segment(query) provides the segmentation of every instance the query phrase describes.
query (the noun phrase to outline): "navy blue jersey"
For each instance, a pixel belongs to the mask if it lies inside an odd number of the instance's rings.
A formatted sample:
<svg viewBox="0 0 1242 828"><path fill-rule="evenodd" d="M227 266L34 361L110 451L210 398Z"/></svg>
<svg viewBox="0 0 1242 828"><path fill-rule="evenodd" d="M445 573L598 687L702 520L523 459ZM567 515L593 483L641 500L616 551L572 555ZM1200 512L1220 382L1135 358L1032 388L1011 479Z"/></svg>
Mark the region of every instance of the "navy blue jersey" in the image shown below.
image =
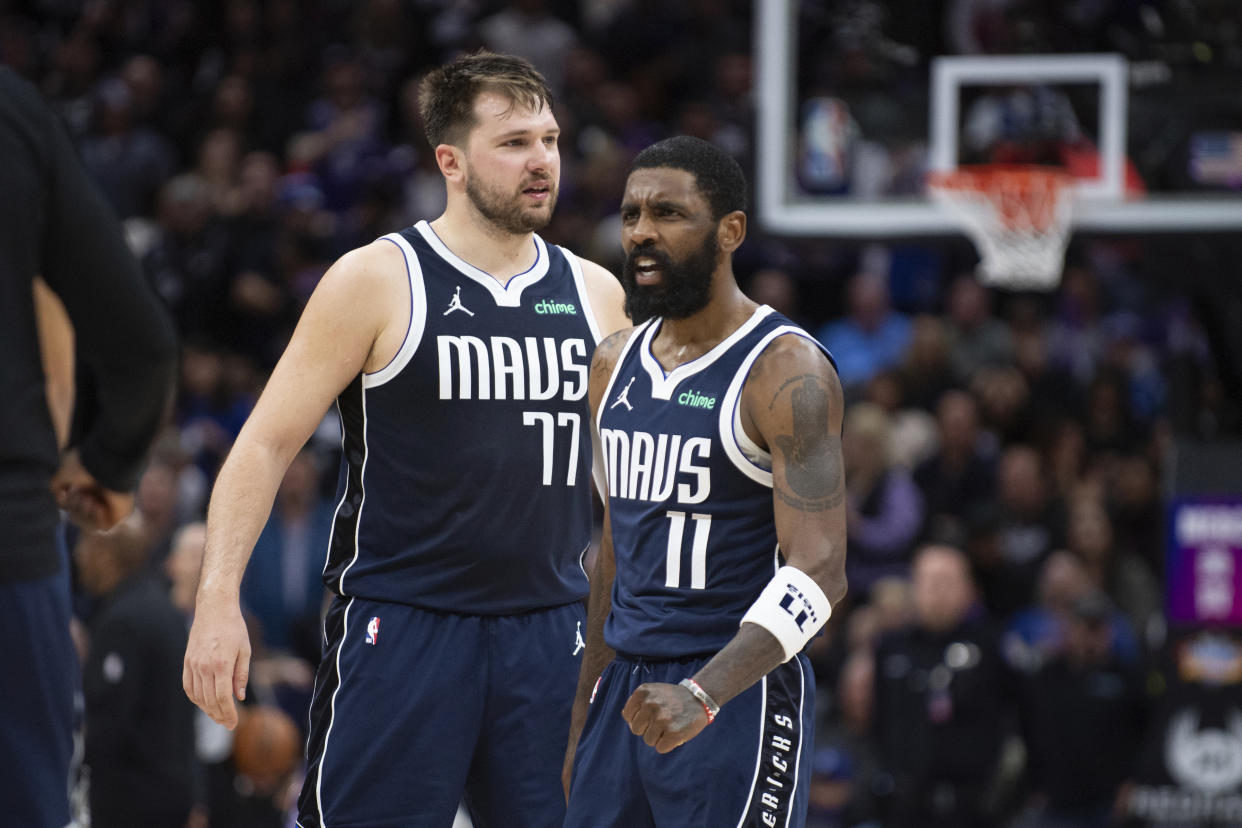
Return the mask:
<svg viewBox="0 0 1242 828"><path fill-rule="evenodd" d="M512 614L571 602L584 597L588 585L582 565L591 530L588 369L599 332L591 312L580 265L571 254L536 237L537 262L505 285L451 253L425 221L384 238L404 251L411 286L412 318L404 343L391 363L377 372L357 376L336 400L343 425L343 474L324 576L329 587L341 595L402 603L433 610L471 614Z"/></svg>
<svg viewBox="0 0 1242 828"><path fill-rule="evenodd" d="M597 416L608 479L611 531L616 563L611 612L605 624L605 642L619 653L661 659L715 653L736 635L741 618L782 564L773 517L771 457L749 439L740 425L740 393L755 359L777 336L791 334L815 339L781 315L763 305L738 329L708 353L667 373L653 356L651 344L661 325L657 318L636 329L620 353Z"/></svg>

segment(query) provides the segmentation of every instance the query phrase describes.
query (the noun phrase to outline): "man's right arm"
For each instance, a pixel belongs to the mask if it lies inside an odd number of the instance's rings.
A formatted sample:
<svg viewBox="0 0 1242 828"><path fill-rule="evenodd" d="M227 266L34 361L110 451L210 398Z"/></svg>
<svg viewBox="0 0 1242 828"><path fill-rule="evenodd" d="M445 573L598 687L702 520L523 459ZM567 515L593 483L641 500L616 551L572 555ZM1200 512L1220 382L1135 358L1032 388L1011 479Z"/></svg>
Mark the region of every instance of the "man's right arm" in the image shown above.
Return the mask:
<svg viewBox="0 0 1242 828"><path fill-rule="evenodd" d="M388 242L380 241L347 254L329 269L313 293L287 347L221 469L209 502L206 547L194 618L185 659L183 682L187 695L216 721L232 729L238 720L232 697L243 698L248 675L250 647L239 604L240 583L252 549L267 519L280 482L293 457L317 427L330 403L360 372L377 369L395 354L405 330L398 337L388 320L408 319L408 288L400 251Z"/></svg>
<svg viewBox="0 0 1242 828"><path fill-rule="evenodd" d="M584 727L591 698L596 682L607 665L614 657L614 652L604 643L603 626L611 608L611 591L615 575L615 558L612 544L610 515L606 490L600 492L605 504L603 527L599 551L590 583L587 629L582 664L572 712L569 738L562 777L565 794L568 799L574 758L579 738ZM597 419L600 406L619 353L633 331L632 327L609 336L597 346L592 362L589 390L589 397L593 423Z"/></svg>

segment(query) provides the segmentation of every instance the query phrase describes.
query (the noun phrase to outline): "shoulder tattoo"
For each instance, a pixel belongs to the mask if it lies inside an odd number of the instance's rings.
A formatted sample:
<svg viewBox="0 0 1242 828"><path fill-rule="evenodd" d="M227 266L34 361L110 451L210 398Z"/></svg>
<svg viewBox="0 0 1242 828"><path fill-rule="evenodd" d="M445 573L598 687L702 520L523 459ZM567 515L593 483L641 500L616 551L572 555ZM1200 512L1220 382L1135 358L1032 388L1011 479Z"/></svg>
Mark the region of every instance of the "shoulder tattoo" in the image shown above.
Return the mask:
<svg viewBox="0 0 1242 828"><path fill-rule="evenodd" d="M792 425L792 433L776 435L773 442L784 458L784 480L773 479L774 491L783 502L799 511L818 512L833 508L841 503L845 495L840 438L829 433L829 418L833 395L825 379L813 374L803 374L787 380L775 394L770 407L774 407L783 394L789 393Z"/></svg>

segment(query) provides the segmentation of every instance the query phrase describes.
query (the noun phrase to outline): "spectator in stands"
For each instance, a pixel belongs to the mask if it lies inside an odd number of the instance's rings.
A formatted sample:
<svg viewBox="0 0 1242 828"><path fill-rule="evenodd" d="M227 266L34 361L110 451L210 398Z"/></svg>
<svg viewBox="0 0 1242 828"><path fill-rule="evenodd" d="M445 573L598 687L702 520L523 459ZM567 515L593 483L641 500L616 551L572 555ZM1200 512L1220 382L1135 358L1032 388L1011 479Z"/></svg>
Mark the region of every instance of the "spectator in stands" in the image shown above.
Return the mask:
<svg viewBox="0 0 1242 828"><path fill-rule="evenodd" d="M319 494L319 469L316 457L310 449L303 449L292 461L278 489L272 513L255 546L243 580L241 594L243 607L255 617L261 629L260 639L267 648L286 652L313 663L319 657L320 619L325 592L322 576L322 558L331 534L334 504Z"/></svg>
<svg viewBox="0 0 1242 828"><path fill-rule="evenodd" d="M926 515L924 533L931 538L964 540L969 512L984 507L994 496L996 477L996 461L984 447L979 428L978 407L973 397L963 391L950 391L941 397L936 409L939 441L938 451L915 469L913 477L923 495Z"/></svg>
<svg viewBox="0 0 1242 828"><path fill-rule="evenodd" d="M242 207L238 183L239 166L242 149L240 136L228 128L218 128L208 132L198 147L197 162L195 170L205 187L212 215L227 220L237 214Z"/></svg>
<svg viewBox="0 0 1242 828"><path fill-rule="evenodd" d="M133 95L127 83L119 77L109 77L101 82L95 92L94 128L82 141L81 150L82 162L121 218L150 214L161 186L175 171L175 157L167 139L148 127L133 124Z"/></svg>
<svg viewBox="0 0 1242 828"><path fill-rule="evenodd" d="M84 666L83 690L86 704L85 763L90 770L91 825L97 828L133 828L137 826L184 826L198 800L193 784L197 771L194 742L193 707L181 688L182 660L187 639L186 623L172 604L163 584L147 571L148 549L141 527L133 518L106 533L84 533L74 552L82 588L103 600L89 623L89 653Z"/></svg>
<svg viewBox="0 0 1242 828"><path fill-rule="evenodd" d="M972 274L963 274L956 277L949 286L946 321L949 331L951 367L958 382L968 382L980 368L990 365L1008 365L1014 361L1014 344L1010 328L991 313L991 297L987 289Z"/></svg>
<svg viewBox="0 0 1242 828"><path fill-rule="evenodd" d="M890 441L890 420L883 410L871 403L860 403L847 408L843 430L842 452L847 483L848 535L847 573L852 597L863 598L880 577L903 574L908 570L910 553L923 521L923 500L907 470L892 463Z"/></svg>
<svg viewBox="0 0 1242 828"><path fill-rule="evenodd" d="M1112 527L1100 491L1090 491L1074 496L1068 511L1067 548L1081 558L1095 586L1106 593L1116 602L1135 630L1145 637L1153 620L1158 618L1163 606L1160 581L1141 559L1131 554L1119 553L1114 545Z"/></svg>
<svg viewBox="0 0 1242 828"><path fill-rule="evenodd" d="M959 549L946 546L927 546L917 552L912 569L915 620L910 626L882 640L876 652L876 736L881 765L894 782L882 801L886 826L901 828L988 828L998 823L989 812L989 790L994 781L1004 732L1005 700L1008 696L1007 676L996 640L979 608L967 558Z"/></svg>
<svg viewBox="0 0 1242 828"><path fill-rule="evenodd" d="M1088 457L1082 423L1074 418L1064 417L1054 425L1049 426L1050 430L1044 450L1044 456L1050 485L1055 497L1068 498L1087 473Z"/></svg>
<svg viewBox="0 0 1242 828"><path fill-rule="evenodd" d="M912 470L935 453L937 440L935 419L924 409L907 405L905 398L905 389L899 373L891 368L874 375L863 389L862 400L879 406L890 417L890 458L893 463L908 470Z"/></svg>
<svg viewBox="0 0 1242 828"><path fill-rule="evenodd" d="M234 828L280 828L286 823L281 817L282 808L273 803L288 797L257 793L249 780L241 778L232 760L235 733L211 720L202 710L195 708L195 753L205 772L204 796L209 824ZM206 540L206 525L197 521L186 524L176 533L164 569L171 583L170 595L173 605L182 613L187 631L192 620ZM305 689L313 678L305 663L294 664L288 657L268 658L257 658L252 666L252 688L256 697L271 697L282 681L291 680ZM250 747L267 748L263 743Z"/></svg>
<svg viewBox="0 0 1242 828"><path fill-rule="evenodd" d="M167 463L153 456L142 473L135 496L135 512L140 517L139 529L143 535L148 564L158 570L170 550L172 536L177 528L180 515L178 500L180 493L176 469Z"/></svg>
<svg viewBox="0 0 1242 828"><path fill-rule="evenodd" d="M1127 454L1118 458L1106 483L1106 504L1113 529L1115 547L1119 555L1129 555L1144 562L1152 573L1164 572L1164 546L1166 541L1159 475L1153 462L1144 454Z"/></svg>
<svg viewBox="0 0 1242 828"><path fill-rule="evenodd" d="M177 424L181 431L183 446L194 456L196 464L212 479L255 402L248 389L234 387L226 371L226 357L220 348L202 340L190 340L184 345L182 356L181 397L176 414Z"/></svg>
<svg viewBox="0 0 1242 828"><path fill-rule="evenodd" d="M911 338L911 326L908 318L890 308L886 276L865 271L857 274L850 281L848 289L848 313L846 317L829 323L817 331L817 338L835 355L839 374L848 394L856 392L877 372L897 365L905 352Z"/></svg>
<svg viewBox="0 0 1242 828"><path fill-rule="evenodd" d="M1103 370L1094 377L1089 386L1086 400L1085 433L1088 449L1092 454L1114 456L1134 452L1140 448L1145 437L1144 431L1132 414L1129 391L1124 375L1114 370Z"/></svg>
<svg viewBox="0 0 1242 828"><path fill-rule="evenodd" d="M203 128L207 130L226 129L240 137L243 145L250 148L261 147L266 149L267 145L258 135L263 119L255 117L255 102L251 80L239 74L231 74L220 79L213 90Z"/></svg>
<svg viewBox="0 0 1242 828"><path fill-rule="evenodd" d="M1098 283L1094 273L1087 267L1075 265L1066 267L1057 297L1057 307L1049 332L1049 359L1054 368L1068 372L1084 388L1094 375L1102 352L1102 335L1099 325L1102 314L1102 300Z"/></svg>
<svg viewBox="0 0 1242 828"><path fill-rule="evenodd" d="M1031 604L1034 599L1036 576L1048 554L1062 545L1064 537L1064 518L1062 504L1050 496L1040 457L1031 447L1019 444L1008 447L1001 456L998 469L997 542L991 556L974 560L983 590L984 599L991 613L998 619L1006 619L1014 612Z"/></svg>
<svg viewBox="0 0 1242 828"><path fill-rule="evenodd" d="M280 171L277 159L268 152L252 152L242 157L239 168L238 189L239 209L228 225L230 247L227 267L228 281L227 294L231 349L247 355L259 365L270 368L277 357L271 347L275 333L290 327L294 317L290 293L280 279L278 256L281 222L278 201Z"/></svg>
<svg viewBox="0 0 1242 828"><path fill-rule="evenodd" d="M1032 302L1015 302L1007 321L1013 331L1015 364L1024 379L1029 392L1027 410L1031 427L1036 433L1044 434L1059 421L1067 418L1080 422L1082 414L1082 388L1069 372L1051 361L1050 354L1049 327L1042 314Z"/></svg>
<svg viewBox="0 0 1242 828"><path fill-rule="evenodd" d="M554 95L558 97L565 87L567 57L577 44L578 37L574 29L551 13L545 0L518 0L504 6L501 10L481 20L478 25L478 32L489 49L499 53L515 54L530 60L546 79Z"/></svg>
<svg viewBox="0 0 1242 828"><path fill-rule="evenodd" d="M194 602L197 591L203 553L206 541L205 524L199 520L182 525L174 535L169 552L163 564L163 571L170 584L170 599L175 607L186 617L188 631L188 622L194 611Z"/></svg>
<svg viewBox="0 0 1242 828"><path fill-rule="evenodd" d="M848 753L833 746L817 747L811 757L812 766L808 796L808 810L805 823L805 828L847 828L855 824L847 817L846 812L852 801L857 783L853 761Z"/></svg>
<svg viewBox="0 0 1242 828"><path fill-rule="evenodd" d="M848 828L876 818L876 808L873 787L883 790L889 783L889 777L881 775L874 739L875 673L874 655L870 647L860 647L852 650L843 664L826 720L817 724L816 751L813 761L811 801L807 827Z"/></svg>
<svg viewBox="0 0 1242 828"><path fill-rule="evenodd" d="M970 381L969 390L978 402L983 426L999 443L1030 442L1034 440L1030 389L1023 374L1013 365L992 365L981 368Z"/></svg>
<svg viewBox="0 0 1242 828"><path fill-rule="evenodd" d="M98 82L102 60L98 40L84 25L75 27L49 51L45 76L41 85L43 91L51 100L54 108L60 115L73 138L78 139L89 131L96 105L92 94Z"/></svg>
<svg viewBox="0 0 1242 828"><path fill-rule="evenodd" d="M126 84L131 95L131 116L134 124L158 129L164 119L161 111L164 105L164 81L163 70L159 62L149 55L139 54L129 58L122 66L119 74Z"/></svg>
<svg viewBox="0 0 1242 828"><path fill-rule="evenodd" d="M755 272L748 283L747 295L755 301L769 306L778 312L797 321L802 315L802 305L799 298L800 289L797 280L786 270L773 267L767 267Z"/></svg>
<svg viewBox="0 0 1242 828"><path fill-rule="evenodd" d="M951 389L960 385L954 378L950 367L948 333L940 318L928 315L919 315L912 320L910 341L898 368L908 403L927 410L934 410L942 394Z"/></svg>
<svg viewBox="0 0 1242 828"><path fill-rule="evenodd" d="M160 191L158 216L154 240L142 259L143 270L173 315L180 332L187 338L212 336L226 332L225 311L227 297L226 266L230 242L222 224L214 219L206 187L201 178L191 173L181 173L169 180Z"/></svg>
<svg viewBox="0 0 1242 828"><path fill-rule="evenodd" d="M1073 601L1065 620L1065 640L1063 649L1020 681L1019 705L1027 754L1027 774L1031 787L1028 825L1038 828L1106 828L1114 823L1112 813L1120 784L1132 776L1146 720L1143 679L1135 661L1119 658L1114 640L1113 605L1102 593L1092 590Z"/></svg>
<svg viewBox="0 0 1242 828"><path fill-rule="evenodd" d="M339 214L348 209L358 195L364 172L369 161L383 156L387 148L383 140L384 108L368 88L365 68L355 55L343 48L332 48L326 52L322 74L323 95L312 102L306 116L308 130L297 137L290 151L291 162L303 169L314 170L322 186L328 210Z"/></svg>
<svg viewBox="0 0 1242 828"><path fill-rule="evenodd" d="M1075 607L1080 600L1100 591L1080 558L1071 552L1059 550L1050 554L1040 572L1036 604L1017 613L1008 624L1004 641L1006 660L1015 671L1032 674L1053 660L1064 656L1069 639L1069 627ZM1108 619L1112 656L1117 662L1133 666L1138 664L1140 656L1138 641L1126 617L1114 608Z"/></svg>
<svg viewBox="0 0 1242 828"><path fill-rule="evenodd" d="M1145 321L1136 313L1129 311L1111 313L1101 321L1103 336L1102 369L1119 373L1125 380L1126 403L1133 419L1140 423L1149 423L1164 410L1168 389L1159 358L1154 348L1146 340Z"/></svg>

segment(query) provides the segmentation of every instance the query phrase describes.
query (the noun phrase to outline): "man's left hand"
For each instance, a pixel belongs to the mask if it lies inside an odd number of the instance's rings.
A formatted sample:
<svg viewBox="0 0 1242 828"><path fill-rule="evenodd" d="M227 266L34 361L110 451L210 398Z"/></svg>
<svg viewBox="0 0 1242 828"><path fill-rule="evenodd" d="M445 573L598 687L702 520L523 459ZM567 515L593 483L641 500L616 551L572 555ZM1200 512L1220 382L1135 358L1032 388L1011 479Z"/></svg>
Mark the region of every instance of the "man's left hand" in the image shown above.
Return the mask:
<svg viewBox="0 0 1242 828"><path fill-rule="evenodd" d="M676 684L658 683L648 683L638 687L628 700L621 714L634 734L642 737L646 743L662 754L667 753L698 735L708 723L706 711L697 698L686 688Z"/></svg>

